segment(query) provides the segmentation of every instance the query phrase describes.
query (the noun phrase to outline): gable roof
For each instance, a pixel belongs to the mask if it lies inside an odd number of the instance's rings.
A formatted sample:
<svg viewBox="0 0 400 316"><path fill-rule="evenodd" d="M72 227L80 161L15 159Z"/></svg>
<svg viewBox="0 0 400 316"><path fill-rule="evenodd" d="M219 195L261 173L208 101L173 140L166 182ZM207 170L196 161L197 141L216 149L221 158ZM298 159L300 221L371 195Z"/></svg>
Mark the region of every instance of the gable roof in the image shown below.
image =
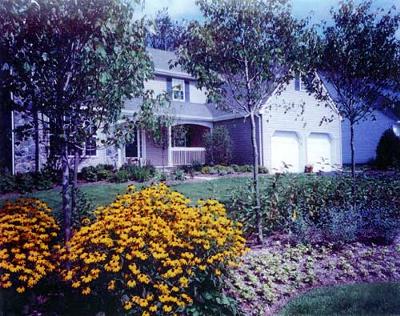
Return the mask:
<svg viewBox="0 0 400 316"><path fill-rule="evenodd" d="M177 59L175 52L151 48L146 48L147 51L154 65L155 74L162 75L170 76L179 78L195 80L195 78L188 73L189 72L184 71L180 65L175 66L172 68L170 67L171 63L175 62Z"/></svg>

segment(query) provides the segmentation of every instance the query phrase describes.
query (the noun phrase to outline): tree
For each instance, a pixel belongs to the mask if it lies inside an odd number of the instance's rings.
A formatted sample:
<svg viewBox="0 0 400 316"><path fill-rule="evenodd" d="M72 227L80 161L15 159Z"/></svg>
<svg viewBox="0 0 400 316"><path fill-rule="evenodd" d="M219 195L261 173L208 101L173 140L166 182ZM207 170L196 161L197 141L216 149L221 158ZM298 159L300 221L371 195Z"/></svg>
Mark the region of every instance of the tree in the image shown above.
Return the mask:
<svg viewBox="0 0 400 316"><path fill-rule="evenodd" d="M207 162L213 164L211 165L218 164L227 165L231 162L232 154L232 143L229 131L225 126L218 126L207 132L203 135L203 139L205 144L206 152L206 158Z"/></svg>
<svg viewBox="0 0 400 316"><path fill-rule="evenodd" d="M341 116L350 123L350 136L352 175L355 176L355 153L356 149L354 144L355 126L360 121L373 118L373 111L377 108L397 104L399 96L393 93L395 82L400 76L399 65L396 61L396 52L398 52L398 42L395 37L399 27L399 15L389 11L385 13L383 10L371 11L371 1L365 1L358 5L351 0L342 2L337 10L331 9L331 15L333 19L333 25L325 24L322 30L322 36L318 50L312 50L311 54L316 57L314 66L320 73L322 80L311 83L310 88L321 100L326 100L330 97ZM322 87L322 81L326 84L327 90Z"/></svg>
<svg viewBox="0 0 400 316"><path fill-rule="evenodd" d="M300 64L298 56L302 54L304 48L300 45L303 38L303 22L298 22L291 16L288 1L282 0L263 1L259 0L223 0L219 1L199 0L198 4L205 19L201 22L191 22L182 38L182 44L178 51L178 61L184 68L198 79L198 86L206 89L210 100L216 103L218 107L237 113L249 118L251 125L251 138L253 157L253 189L256 203L258 239L263 242L258 172L259 158L259 151L256 136L256 121L259 116L259 112L274 91L280 91L293 77Z"/></svg>
<svg viewBox="0 0 400 316"><path fill-rule="evenodd" d="M75 164L86 143L100 131L108 134L114 124L118 119L126 98L143 95L144 83L152 74L151 62L145 51L145 20L135 20L133 8L127 2L115 0L97 0L79 1L57 0L17 1L5 0L0 3L0 20L2 63L0 67L5 74L3 84L13 95L12 101L15 109L28 112L33 108L44 115L46 119L43 123L52 134L52 148L62 160L62 192L65 242L69 241L71 234L71 203L70 176L71 154L75 155Z"/></svg>
<svg viewBox="0 0 400 316"><path fill-rule="evenodd" d="M167 7L162 10L158 11L156 16L152 24L153 31L148 33L147 40L147 45L153 48L172 51L176 49L179 45L181 33L182 33L183 25L177 21L172 20L168 13Z"/></svg>

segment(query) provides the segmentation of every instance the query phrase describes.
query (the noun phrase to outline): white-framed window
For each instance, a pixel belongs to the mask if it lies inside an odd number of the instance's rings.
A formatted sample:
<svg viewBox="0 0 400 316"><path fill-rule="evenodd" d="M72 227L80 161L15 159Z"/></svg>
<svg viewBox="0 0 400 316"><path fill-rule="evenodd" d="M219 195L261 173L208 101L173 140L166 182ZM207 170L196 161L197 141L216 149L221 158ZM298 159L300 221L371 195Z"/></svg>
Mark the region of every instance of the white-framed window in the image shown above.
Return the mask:
<svg viewBox="0 0 400 316"><path fill-rule="evenodd" d="M295 76L295 89L296 91L307 92L308 90L305 82L304 77L301 73L296 73Z"/></svg>
<svg viewBox="0 0 400 316"><path fill-rule="evenodd" d="M178 79L174 79L173 77L172 82L172 99L175 101L184 101L185 99L185 84L184 80Z"/></svg>

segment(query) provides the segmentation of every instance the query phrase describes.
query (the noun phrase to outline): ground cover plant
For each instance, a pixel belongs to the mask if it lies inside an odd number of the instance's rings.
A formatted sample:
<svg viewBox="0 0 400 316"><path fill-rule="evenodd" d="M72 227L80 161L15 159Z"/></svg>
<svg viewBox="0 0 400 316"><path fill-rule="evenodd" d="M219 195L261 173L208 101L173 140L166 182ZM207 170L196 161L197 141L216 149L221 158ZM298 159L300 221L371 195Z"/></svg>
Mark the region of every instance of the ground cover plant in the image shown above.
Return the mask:
<svg viewBox="0 0 400 316"><path fill-rule="evenodd" d="M306 245L302 244L294 245L282 240L282 236L276 236L267 240L267 248L251 252L245 256L241 265L237 269L233 270L226 284L229 291L239 302L245 315L269 315L276 314L281 307L286 303L288 299L314 287L359 282L367 283L381 281L400 281L400 262L399 243L388 246L377 246L373 244L367 245L360 243L348 244L338 250L333 244L325 245Z"/></svg>

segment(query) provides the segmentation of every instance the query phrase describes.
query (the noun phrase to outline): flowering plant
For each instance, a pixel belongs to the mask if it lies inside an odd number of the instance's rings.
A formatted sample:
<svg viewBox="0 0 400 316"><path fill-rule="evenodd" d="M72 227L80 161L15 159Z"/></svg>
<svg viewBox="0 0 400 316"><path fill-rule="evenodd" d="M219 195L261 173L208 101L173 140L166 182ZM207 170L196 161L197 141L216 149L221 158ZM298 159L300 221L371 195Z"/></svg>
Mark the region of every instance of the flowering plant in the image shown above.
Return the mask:
<svg viewBox="0 0 400 316"><path fill-rule="evenodd" d="M56 266L53 260L52 251L52 244L56 237L59 228L56 222L50 213L50 210L46 204L36 199L20 199L14 202L6 202L0 210L0 288L6 288L15 287L17 292L21 293L25 292L26 288L32 288L49 273L55 270Z"/></svg>
<svg viewBox="0 0 400 316"><path fill-rule="evenodd" d="M96 210L97 216L96 220L88 226L83 226L72 238L67 247L61 250L60 257L62 263L69 263L69 268L62 271L63 278L85 295L108 292L122 302L122 307L134 315L165 315L183 311L186 306L192 303L191 286L196 283L198 275L211 274L218 278L226 265L235 264L237 258L245 252L245 240L242 236L241 226L228 218L222 204L212 200L198 202L194 207L182 194L172 191L162 183L137 192L132 186L126 194L119 197L107 207L101 207Z"/></svg>

